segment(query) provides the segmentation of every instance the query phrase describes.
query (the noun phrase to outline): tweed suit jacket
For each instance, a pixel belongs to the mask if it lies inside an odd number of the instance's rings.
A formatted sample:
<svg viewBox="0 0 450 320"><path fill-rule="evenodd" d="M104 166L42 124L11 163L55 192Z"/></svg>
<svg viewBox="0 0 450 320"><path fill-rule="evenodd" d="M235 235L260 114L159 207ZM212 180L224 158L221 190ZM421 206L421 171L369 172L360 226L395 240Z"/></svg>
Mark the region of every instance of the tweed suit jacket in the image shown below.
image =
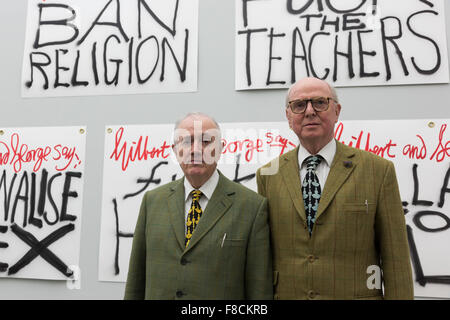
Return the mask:
<svg viewBox="0 0 450 320"><path fill-rule="evenodd" d="M275 175L263 175L260 168L257 172L258 192L268 199L273 255L275 299L413 299L413 283L404 215L393 163L371 153L346 146L337 141L337 149L321 197L311 238L307 229L306 218L302 194L298 163L298 147L266 165L265 167L273 166L277 160L280 167ZM383 272L384 293L379 289L366 285L370 276L375 274L375 269L368 269L369 266L378 266ZM373 285L377 281L369 281Z"/></svg>
<svg viewBox="0 0 450 320"><path fill-rule="evenodd" d="M273 299L272 264L268 219L267 200L255 192L229 180L219 172L219 182L204 211L187 248L185 248L185 207L183 178L147 192L143 198L134 236L124 299L228 299Z"/></svg>

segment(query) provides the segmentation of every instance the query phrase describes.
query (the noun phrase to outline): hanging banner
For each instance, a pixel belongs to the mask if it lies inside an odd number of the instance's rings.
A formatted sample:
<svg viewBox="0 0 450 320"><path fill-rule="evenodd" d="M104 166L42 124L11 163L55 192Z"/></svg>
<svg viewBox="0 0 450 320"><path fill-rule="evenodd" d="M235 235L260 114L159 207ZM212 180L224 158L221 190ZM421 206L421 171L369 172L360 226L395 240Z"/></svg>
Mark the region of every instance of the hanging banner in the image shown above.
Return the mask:
<svg viewBox="0 0 450 320"><path fill-rule="evenodd" d="M445 83L449 83L448 59L444 0L346 0L235 0L236 9L235 82L236 90L286 88L305 76L323 78L336 87Z"/></svg>
<svg viewBox="0 0 450 320"><path fill-rule="evenodd" d="M131 126L111 126L106 128L103 190L102 217L99 264L99 280L104 281L125 281L127 273L133 233L143 195L146 191L183 177L183 173L172 151L174 125L133 125ZM242 183L251 189L256 190L255 172L258 167L292 148L296 145L296 137L289 133L283 124L275 123L254 123L238 124L230 123L221 125L223 141L225 145L218 167L224 175L237 182ZM280 134L280 127L285 134Z"/></svg>
<svg viewBox="0 0 450 320"><path fill-rule="evenodd" d="M74 279L79 273L79 258L84 174L86 129L82 127L43 127L41 128L2 128L0 132L0 277L45 279L50 280L61 280Z"/></svg>
<svg viewBox="0 0 450 320"><path fill-rule="evenodd" d="M405 213L415 282L415 296L450 298L450 256L447 244L450 243L450 131L447 127L450 120L443 119L432 122L425 120L356 121L342 121L336 125L335 138L345 144L374 153L394 163ZM145 192L182 177L182 172L172 152L173 125L146 125L142 126L112 126L107 128L105 143L101 240L100 248L99 277L101 281L126 281L133 234L142 198ZM263 123L226 123L221 125L224 147L218 168L225 176L256 191L256 170L274 158L291 150L298 145L298 139L285 122Z"/></svg>
<svg viewBox="0 0 450 320"><path fill-rule="evenodd" d="M95 0L55 0L51 1L29 0L22 77L22 97L35 97L126 94L138 94L160 92L191 92L197 90L198 24L198 0Z"/></svg>

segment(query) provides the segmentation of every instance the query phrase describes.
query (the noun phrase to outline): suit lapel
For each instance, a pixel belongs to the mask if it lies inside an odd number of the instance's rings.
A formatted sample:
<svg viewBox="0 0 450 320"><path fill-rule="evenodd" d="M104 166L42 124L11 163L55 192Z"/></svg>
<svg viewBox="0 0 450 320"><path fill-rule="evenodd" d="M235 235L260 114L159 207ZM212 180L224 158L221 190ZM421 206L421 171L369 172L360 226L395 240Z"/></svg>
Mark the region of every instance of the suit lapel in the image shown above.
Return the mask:
<svg viewBox="0 0 450 320"><path fill-rule="evenodd" d="M330 171L323 189L321 198L319 204L318 210L316 215L316 219L325 211L334 197L336 193L354 170L358 163L358 158L354 157L356 152L353 148L348 147L337 141L336 142L336 153L332 164L330 168Z"/></svg>
<svg viewBox="0 0 450 320"><path fill-rule="evenodd" d="M283 160L285 163L280 165L280 171L283 177L284 181L286 185L291 198L298 213L301 219L305 222L306 220L306 216L302 194L300 176L298 164L298 153L299 147L298 147L286 154Z"/></svg>
<svg viewBox="0 0 450 320"><path fill-rule="evenodd" d="M171 187L171 192L168 198L168 205L171 223L178 242L182 251L184 251L185 247L185 223L184 219L185 215L184 213L185 209L184 195L184 179L179 179L173 187Z"/></svg>
<svg viewBox="0 0 450 320"><path fill-rule="evenodd" d="M232 189L232 185L228 183L227 179L219 172L219 180L218 184L205 209L203 209L203 213L198 225L193 233L192 237L188 246L185 250L185 252L190 250L204 237L231 206L233 202L230 198L231 195L235 193Z"/></svg>

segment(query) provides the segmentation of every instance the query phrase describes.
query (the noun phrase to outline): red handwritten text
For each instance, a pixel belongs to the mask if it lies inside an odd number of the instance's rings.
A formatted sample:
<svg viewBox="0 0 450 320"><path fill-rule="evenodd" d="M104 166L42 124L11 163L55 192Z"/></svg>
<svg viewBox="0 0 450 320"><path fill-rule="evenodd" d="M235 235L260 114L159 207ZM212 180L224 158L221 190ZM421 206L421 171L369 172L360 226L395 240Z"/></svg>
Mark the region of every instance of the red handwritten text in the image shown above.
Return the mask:
<svg viewBox="0 0 450 320"><path fill-rule="evenodd" d="M167 152L170 147L165 140L162 146L158 147L159 148L153 147L150 151L148 147L149 137L146 137L140 136L137 142L133 140L130 145L130 143L122 140L124 129L122 126L116 133L114 150L110 156L110 159L114 159L116 161L122 161L122 171L126 171L126 170L131 162L140 161L156 158L160 158L167 159L171 153Z"/></svg>
<svg viewBox="0 0 450 320"><path fill-rule="evenodd" d="M254 141L249 139L233 141L228 143L225 139L221 139L224 146L222 153L223 154L229 153L233 154L237 152L242 152L244 148L246 150L245 155L245 160L250 162L253 158L255 151L258 153L263 151L262 146L263 148L263 142L261 139L257 139Z"/></svg>
<svg viewBox="0 0 450 320"><path fill-rule="evenodd" d="M446 157L450 157L450 141L446 141L446 142L443 141L444 137L443 137L447 127L447 124L443 124L440 129L438 146L436 148L434 152L430 158L431 161L435 158L437 162L441 162L445 160Z"/></svg>
<svg viewBox="0 0 450 320"><path fill-rule="evenodd" d="M65 171L71 164L76 156L78 163L74 166L81 164L81 161L76 153L76 148L64 146L60 144L53 146L46 146L31 148L27 143L21 143L19 133L15 133L11 135L9 144L8 144L0 140L0 148L5 150L0 150L0 165L11 165L15 173L21 172L24 164L31 164L33 172L36 172L40 170L44 162L47 162L51 160L63 160L67 161L66 164L61 167L55 166L56 171ZM56 153L58 155L51 157L52 153Z"/></svg>
<svg viewBox="0 0 450 320"><path fill-rule="evenodd" d="M76 153L76 147L70 148L66 146L61 146L63 145L59 144L53 147L57 154L56 157L53 157L54 160L58 160L63 159L67 160L66 166L59 168L58 169L58 165L54 168L58 171L63 171L67 169L70 165L76 156L80 164L81 163Z"/></svg>
<svg viewBox="0 0 450 320"><path fill-rule="evenodd" d="M414 145L408 144L404 146L402 153L407 156L411 159L425 159L427 155L427 150L426 145L423 139L420 135L416 135L420 140L422 145L421 146L419 150L419 147Z"/></svg>
<svg viewBox="0 0 450 320"><path fill-rule="evenodd" d="M371 133L367 133L365 140L364 150L371 152L384 158L386 156L390 158L395 158L396 156L391 153L391 148L397 146L397 144L393 143L391 139L383 146L375 145L371 147L370 144ZM363 142L363 138L365 134L362 129L357 137L353 136L350 138L355 141L350 141L346 143L342 140L342 136L344 128L343 123L339 123L335 131L335 137L338 141L348 145L348 146L357 148L362 150L361 143ZM356 140L356 144L354 146L353 144Z"/></svg>
<svg viewBox="0 0 450 320"><path fill-rule="evenodd" d="M286 138L284 138L280 135L278 135L274 137L273 133L269 132L265 134L267 139L266 143L271 147L279 147L281 148L280 155L283 155L288 147L288 145L292 147L296 147L296 144L293 143Z"/></svg>

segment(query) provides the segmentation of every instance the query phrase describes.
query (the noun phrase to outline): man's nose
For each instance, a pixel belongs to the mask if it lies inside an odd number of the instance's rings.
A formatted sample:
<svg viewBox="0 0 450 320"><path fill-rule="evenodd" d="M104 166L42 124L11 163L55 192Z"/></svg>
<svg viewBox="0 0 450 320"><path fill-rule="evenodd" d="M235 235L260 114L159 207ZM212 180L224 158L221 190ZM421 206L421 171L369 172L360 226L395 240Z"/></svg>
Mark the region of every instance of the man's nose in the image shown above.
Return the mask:
<svg viewBox="0 0 450 320"><path fill-rule="evenodd" d="M194 162L198 163L203 161L203 151L200 142L194 142L191 146L191 158Z"/></svg>
<svg viewBox="0 0 450 320"><path fill-rule="evenodd" d="M307 101L306 109L305 112L305 116L311 116L316 115L316 111L314 109L312 105L312 101Z"/></svg>
<svg viewBox="0 0 450 320"><path fill-rule="evenodd" d="M201 153L202 151L202 142L196 139L195 139L192 144L191 147L191 152L194 153Z"/></svg>

